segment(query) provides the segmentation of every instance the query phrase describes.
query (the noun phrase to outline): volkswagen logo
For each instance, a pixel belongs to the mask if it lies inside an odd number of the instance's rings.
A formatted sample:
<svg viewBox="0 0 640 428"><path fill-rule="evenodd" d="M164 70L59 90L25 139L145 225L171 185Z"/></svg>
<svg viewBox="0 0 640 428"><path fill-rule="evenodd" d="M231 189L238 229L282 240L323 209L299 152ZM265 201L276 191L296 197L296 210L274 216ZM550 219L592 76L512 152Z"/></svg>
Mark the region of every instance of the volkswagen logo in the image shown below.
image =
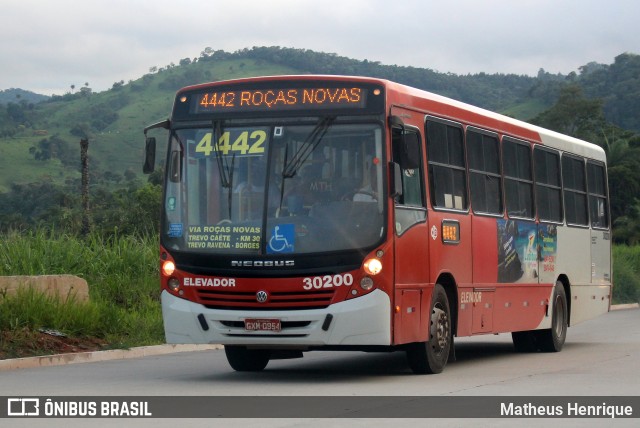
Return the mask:
<svg viewBox="0 0 640 428"><path fill-rule="evenodd" d="M256 292L256 298L257 302L261 303L265 303L267 301L268 297L268 293L265 291L261 291L263 290Z"/></svg>

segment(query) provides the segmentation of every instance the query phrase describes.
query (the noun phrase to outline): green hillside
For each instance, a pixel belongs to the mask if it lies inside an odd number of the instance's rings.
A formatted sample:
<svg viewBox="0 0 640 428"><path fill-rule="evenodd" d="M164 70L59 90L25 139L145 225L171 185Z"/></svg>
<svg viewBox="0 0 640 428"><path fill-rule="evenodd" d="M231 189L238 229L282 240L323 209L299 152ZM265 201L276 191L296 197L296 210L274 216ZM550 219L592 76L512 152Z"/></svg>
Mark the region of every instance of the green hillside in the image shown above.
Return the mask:
<svg viewBox="0 0 640 428"><path fill-rule="evenodd" d="M130 82L115 82L110 90L97 93L85 86L62 96L54 96L46 101L35 104L19 97L14 101L0 106L0 155L4 161L0 174L0 193L9 191L12 185L41 181L60 183L79 178L79 138L88 137L90 141L89 151L92 183L119 183L125 179L130 180L140 173L143 141L142 129L147 125L163 119L169 115L174 92L183 86L204 82L260 75L317 73L326 74L361 75L386 78L526 120L531 120L552 106L557 100L562 88L570 84L583 85L585 95L609 93L604 99L604 112L611 115L610 121L640 129L640 122L635 94L640 90L640 55L621 54L611 66L591 63L581 68L581 75L552 75L541 69L537 77L497 74L457 75L412 67L381 64L375 61L360 61L325 53L276 47L255 47L230 53L206 48L198 59L187 58L165 67L151 69L149 74Z"/></svg>
<svg viewBox="0 0 640 428"><path fill-rule="evenodd" d="M0 156L7 161L0 172L0 192L7 191L13 183L25 183L42 180L58 182L79 177L79 140L86 135L90 142L89 153L93 172L109 177L140 172L143 142L142 130L146 125L167 118L170 112L175 91L181 87L189 84L259 75L288 74L301 72L289 67L267 64L256 65L257 60L232 60L194 62L180 66L170 66L126 84L117 81L110 90L96 93L85 87L76 93L54 97L49 101L34 106L23 103L22 122L11 130L11 117L0 117ZM35 152L47 152L46 147L52 139L61 140L65 148L61 151L68 152L69 158L65 160L60 153L52 153L48 156L43 155L41 160L36 159Z"/></svg>
<svg viewBox="0 0 640 428"><path fill-rule="evenodd" d="M35 103L43 101L50 97L22 89L10 88L11 89L0 90L0 104L7 104L11 102L16 103L24 100L29 103Z"/></svg>

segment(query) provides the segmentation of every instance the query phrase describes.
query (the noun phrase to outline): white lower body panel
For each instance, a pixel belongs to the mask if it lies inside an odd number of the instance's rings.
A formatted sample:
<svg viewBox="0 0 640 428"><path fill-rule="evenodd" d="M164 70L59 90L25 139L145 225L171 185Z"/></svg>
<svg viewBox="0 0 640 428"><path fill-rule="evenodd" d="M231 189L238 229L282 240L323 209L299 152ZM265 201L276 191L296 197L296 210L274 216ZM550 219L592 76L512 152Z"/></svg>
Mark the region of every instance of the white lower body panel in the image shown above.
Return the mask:
<svg viewBox="0 0 640 428"><path fill-rule="evenodd" d="M220 344L290 346L312 346L335 345L350 346L391 345L391 303L388 295L380 290L376 290L364 296L335 304L323 309L280 310L266 311L209 309L204 306L172 295L166 291L162 291L161 298L166 341L171 344ZM245 331L243 323L246 318L267 319L280 319L283 329L279 332ZM326 331L322 328L329 313L333 317ZM208 331L198 317L201 313ZM293 323L299 326L288 327L288 323ZM300 323L307 324L300 327Z"/></svg>
<svg viewBox="0 0 640 428"><path fill-rule="evenodd" d="M571 287L571 317L570 324L574 325L580 322L591 319L608 312L610 307L611 290L611 286L605 285L577 285Z"/></svg>

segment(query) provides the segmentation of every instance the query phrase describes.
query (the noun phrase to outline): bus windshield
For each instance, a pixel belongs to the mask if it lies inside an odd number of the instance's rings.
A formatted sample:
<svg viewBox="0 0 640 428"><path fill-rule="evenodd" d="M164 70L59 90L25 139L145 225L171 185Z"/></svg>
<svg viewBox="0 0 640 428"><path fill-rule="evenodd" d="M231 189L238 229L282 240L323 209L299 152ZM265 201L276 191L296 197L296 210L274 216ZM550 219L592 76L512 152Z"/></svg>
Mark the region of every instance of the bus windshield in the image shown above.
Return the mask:
<svg viewBox="0 0 640 428"><path fill-rule="evenodd" d="M385 221L382 127L379 123L337 123L331 115L310 122L276 125L228 125L214 121L210 127L174 130L170 142L162 239L166 248L189 252L260 255L268 255L325 252L372 247L383 238Z"/></svg>

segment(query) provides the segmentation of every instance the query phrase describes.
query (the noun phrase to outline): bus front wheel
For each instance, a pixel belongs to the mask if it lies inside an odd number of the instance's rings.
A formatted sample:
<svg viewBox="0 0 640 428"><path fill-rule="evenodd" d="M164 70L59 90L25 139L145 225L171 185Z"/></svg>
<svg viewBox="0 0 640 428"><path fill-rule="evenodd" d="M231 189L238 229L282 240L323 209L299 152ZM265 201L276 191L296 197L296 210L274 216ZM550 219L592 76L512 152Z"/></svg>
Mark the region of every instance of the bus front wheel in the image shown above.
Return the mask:
<svg viewBox="0 0 640 428"><path fill-rule="evenodd" d="M406 350L408 363L413 372L417 374L436 374L442 372L448 360L452 345L452 335L450 311L448 299L445 290L439 283L435 285L431 301L429 337L426 342L413 343L409 345Z"/></svg>
<svg viewBox="0 0 640 428"><path fill-rule="evenodd" d="M225 345L225 353L230 366L236 371L249 371L254 372L263 370L267 365L270 359L270 351L262 349L249 349L243 346L229 345Z"/></svg>

